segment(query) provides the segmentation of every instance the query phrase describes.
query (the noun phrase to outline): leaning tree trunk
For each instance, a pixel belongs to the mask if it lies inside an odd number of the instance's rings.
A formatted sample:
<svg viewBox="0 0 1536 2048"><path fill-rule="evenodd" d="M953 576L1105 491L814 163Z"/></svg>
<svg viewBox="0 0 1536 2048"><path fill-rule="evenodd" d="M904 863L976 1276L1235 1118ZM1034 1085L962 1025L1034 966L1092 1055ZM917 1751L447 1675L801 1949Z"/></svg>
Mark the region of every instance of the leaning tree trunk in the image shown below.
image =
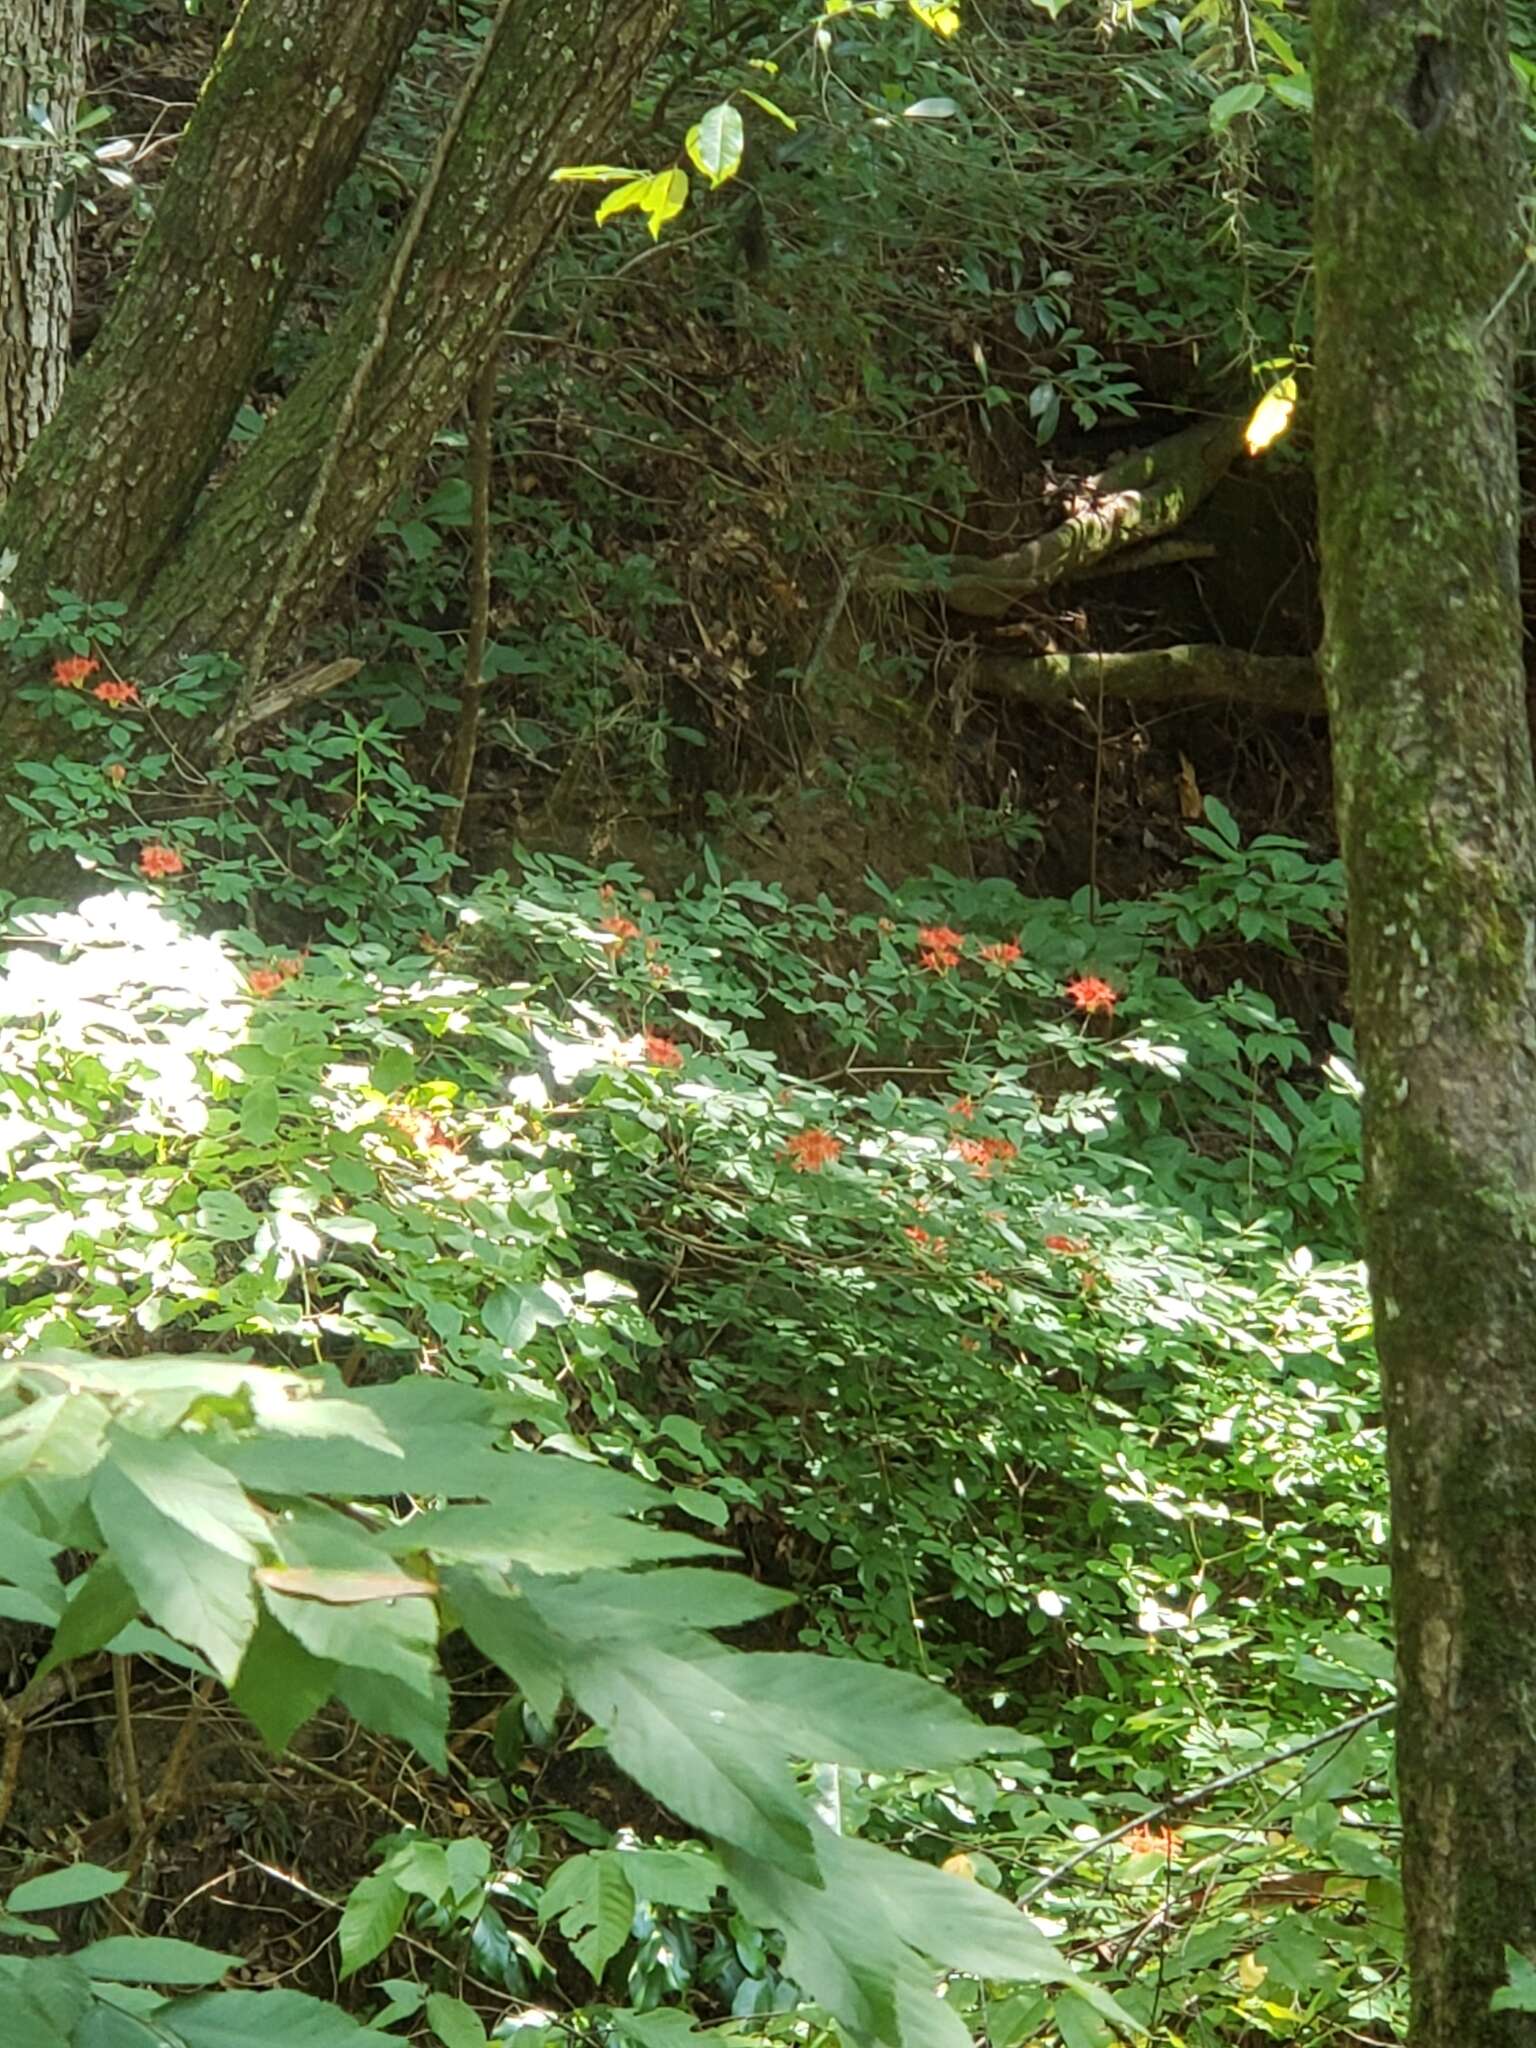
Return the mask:
<svg viewBox="0 0 1536 2048"><path fill-rule="evenodd" d="M611 149L640 77L678 12L679 0L544 0L539 6L505 5L399 247L388 256L280 410L202 512L135 612L133 660L146 673L183 654L215 650L259 667L266 652L299 634L423 459L439 426L457 410L570 207L571 186L550 183L555 168Z"/></svg>
<svg viewBox="0 0 1536 2048"><path fill-rule="evenodd" d="M28 451L59 403L68 369L74 293L75 220L56 147L26 145L41 141L28 110L42 107L56 136L67 137L72 129L84 71L84 0L0 0L0 135L14 146L0 146L0 500L11 486Z"/></svg>
<svg viewBox="0 0 1536 2048"><path fill-rule="evenodd" d="M1398 1747L1414 2048L1481 2048L1536 2041L1536 2015L1489 2009L1510 1946L1536 1959L1532 1837L1536 1784L1536 814L1522 657L1511 314L1524 273L1518 210L1523 187L1502 0L1429 0L1409 10L1365 0L1319 0L1316 53L1317 435L1329 706L1350 910L1352 985L1366 1108L1366 1229L1389 1435L1400 1697Z"/></svg>
<svg viewBox="0 0 1536 2048"><path fill-rule="evenodd" d="M130 598L174 539L225 444L231 423L268 349L282 306L314 244L333 194L354 163L366 130L428 8L428 0L248 0L211 74L158 200L155 220L101 332L0 510L0 546L19 557L7 591L25 611L52 585L92 597ZM56 12L60 0L21 0L21 15ZM0 0L0 52L4 43L12 0ZM4 302L5 257L0 252L0 307ZM6 378L0 370L0 434Z"/></svg>

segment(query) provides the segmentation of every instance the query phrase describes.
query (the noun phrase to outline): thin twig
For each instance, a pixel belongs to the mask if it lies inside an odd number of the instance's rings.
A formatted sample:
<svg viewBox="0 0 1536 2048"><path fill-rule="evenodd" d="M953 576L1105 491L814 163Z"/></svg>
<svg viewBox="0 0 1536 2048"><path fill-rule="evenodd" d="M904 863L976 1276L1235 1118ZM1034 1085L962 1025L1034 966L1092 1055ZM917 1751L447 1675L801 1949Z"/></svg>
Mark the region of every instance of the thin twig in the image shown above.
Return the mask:
<svg viewBox="0 0 1536 2048"><path fill-rule="evenodd" d="M119 1766L121 1771L124 1810L132 1842L137 1842L145 1832L145 1819L138 1756L133 1727L131 1685L131 1658L126 1655L114 1655L112 1659L112 1681L115 1708Z"/></svg>
<svg viewBox="0 0 1536 2048"><path fill-rule="evenodd" d="M1018 1904L1024 1908L1100 1851L1130 1833L1153 1822L1196 1808L1213 1796L1263 1773L1267 1769L1335 1741L1342 1741L1363 1728L1393 1714L1396 1701L1377 1706L1316 1735L1299 1740L1248 1764L1175 1796L1098 1837L1050 1871L1019 1897Z"/></svg>
<svg viewBox="0 0 1536 2048"><path fill-rule="evenodd" d="M489 635L491 579L490 496L493 426L499 378L499 347L488 356L474 391L470 439L471 537L470 618L465 655L463 684L448 789L454 807L446 814L442 829L443 844L451 854L458 850L472 778L485 691L484 661Z"/></svg>

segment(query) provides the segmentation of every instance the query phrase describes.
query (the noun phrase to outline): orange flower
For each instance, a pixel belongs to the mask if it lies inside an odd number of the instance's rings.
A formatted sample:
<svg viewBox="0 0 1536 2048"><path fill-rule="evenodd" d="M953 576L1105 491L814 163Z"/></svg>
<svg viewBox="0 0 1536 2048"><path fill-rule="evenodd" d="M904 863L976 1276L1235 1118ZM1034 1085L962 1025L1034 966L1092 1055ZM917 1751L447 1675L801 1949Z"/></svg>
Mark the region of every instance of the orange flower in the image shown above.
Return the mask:
<svg viewBox="0 0 1536 2048"><path fill-rule="evenodd" d="M1106 981L1094 976L1079 976L1065 984L1065 992L1078 1010L1089 1015L1099 1014L1112 1015L1119 999L1118 992Z"/></svg>
<svg viewBox="0 0 1536 2048"><path fill-rule="evenodd" d="M918 936L919 951L918 964L920 970L943 975L960 964L961 954L965 939L963 934L947 926L919 927Z"/></svg>
<svg viewBox="0 0 1536 2048"><path fill-rule="evenodd" d="M120 786L126 779L128 771L127 764L122 762L115 762L107 765L104 772L108 780L115 786Z"/></svg>
<svg viewBox="0 0 1536 2048"><path fill-rule="evenodd" d="M1065 1255L1079 1255L1086 1254L1090 1248L1086 1242L1062 1235L1048 1235L1043 1240L1045 1248L1053 1252Z"/></svg>
<svg viewBox="0 0 1536 2048"><path fill-rule="evenodd" d="M274 964L284 980L291 979L301 974L304 970L306 955L279 958Z"/></svg>
<svg viewBox="0 0 1536 2048"><path fill-rule="evenodd" d="M268 967L252 969L247 977L248 985L253 995L259 998L269 997L284 985L286 978L282 972L275 968Z"/></svg>
<svg viewBox="0 0 1536 2048"><path fill-rule="evenodd" d="M100 664L96 660L81 656L58 659L53 665L52 673L55 683L63 687L80 688L90 676L98 671Z"/></svg>
<svg viewBox="0 0 1536 2048"><path fill-rule="evenodd" d="M1139 1826L1130 1830L1122 1839L1127 1853L1140 1854L1158 1851L1171 1861L1178 1854L1179 1837L1166 1827Z"/></svg>
<svg viewBox="0 0 1536 2048"><path fill-rule="evenodd" d="M109 680L95 686L91 694L100 701L110 706L117 707L140 703L137 685L131 682Z"/></svg>
<svg viewBox="0 0 1536 2048"><path fill-rule="evenodd" d="M981 948L979 954L980 960L1005 970L1021 958L1022 949L1017 942L1008 941L988 945Z"/></svg>
<svg viewBox="0 0 1536 2048"><path fill-rule="evenodd" d="M613 956L617 958L631 940L640 936L640 929L631 919L619 915L613 915L601 920L598 928L612 934L617 942L613 948Z"/></svg>
<svg viewBox="0 0 1536 2048"><path fill-rule="evenodd" d="M788 1139L781 1155L790 1159L793 1169L798 1172L819 1172L822 1167L836 1162L843 1149L842 1142L820 1127L812 1127L795 1134Z"/></svg>
<svg viewBox="0 0 1536 2048"><path fill-rule="evenodd" d="M1004 1283L993 1273L986 1271L976 1273L977 1282L984 1288L993 1292L1001 1291Z"/></svg>
<svg viewBox="0 0 1536 2048"><path fill-rule="evenodd" d="M644 1053L647 1063L655 1067L673 1069L683 1067L683 1054L675 1042L667 1036L648 1031L644 1035Z"/></svg>
<svg viewBox="0 0 1536 2048"><path fill-rule="evenodd" d="M904 1234L917 1249L925 1251L938 1260L944 1258L947 1252L947 1239L941 1236L935 1236L919 1225L904 1226Z"/></svg>
<svg viewBox="0 0 1536 2048"><path fill-rule="evenodd" d="M958 1136L951 1140L950 1150L967 1163L975 1167L980 1175L987 1175L994 1164L1005 1163L1017 1157L1017 1148L1007 1139L996 1137L977 1138Z"/></svg>
<svg viewBox="0 0 1536 2048"><path fill-rule="evenodd" d="M973 1120L975 1111L974 1099L969 1095L964 1095L950 1105L949 1114L953 1117L967 1121Z"/></svg>
<svg viewBox="0 0 1536 2048"><path fill-rule="evenodd" d="M181 855L174 849L159 843L152 843L141 848L138 864L139 870L146 878L156 879L174 876L185 871L185 863Z"/></svg>

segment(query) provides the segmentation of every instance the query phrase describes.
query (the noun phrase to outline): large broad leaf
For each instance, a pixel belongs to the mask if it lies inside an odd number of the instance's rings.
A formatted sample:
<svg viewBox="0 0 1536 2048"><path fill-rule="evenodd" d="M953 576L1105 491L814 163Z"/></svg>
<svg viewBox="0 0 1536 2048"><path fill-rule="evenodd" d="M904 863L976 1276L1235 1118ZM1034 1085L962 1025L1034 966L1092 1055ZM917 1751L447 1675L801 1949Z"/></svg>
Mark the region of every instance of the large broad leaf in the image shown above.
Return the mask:
<svg viewBox="0 0 1536 2048"><path fill-rule="evenodd" d="M611 1627L616 1620L631 1627L661 1624L697 1631L739 1626L796 1604L796 1595L755 1582L739 1570L680 1568L642 1573L588 1572L562 1596L571 1612L590 1612L594 1626Z"/></svg>
<svg viewBox="0 0 1536 2048"><path fill-rule="evenodd" d="M349 1670L378 1673L430 1698L437 1669L438 1618L434 1600L392 1596L392 1574L378 1575L384 1564L376 1538L334 1510L312 1507L295 1509L283 1518L280 1532L284 1566L301 1571L307 1592L331 1583L348 1594L345 1601L301 1596L262 1583L262 1597L270 1614L314 1656ZM357 1600L358 1590L376 1582L376 1596Z"/></svg>
<svg viewBox="0 0 1536 2048"><path fill-rule="evenodd" d="M791 1752L805 1759L873 1770L939 1768L1016 1745L1016 1738L980 1725L955 1698L928 1680L850 1658L817 1657L806 1653L722 1653L718 1657L718 1676L776 1719Z"/></svg>
<svg viewBox="0 0 1536 2048"><path fill-rule="evenodd" d="M598 1984L607 1965L629 1939L637 1902L618 1856L607 1851L570 1858L553 1873L539 1905L541 1920L557 1919L574 1955Z"/></svg>
<svg viewBox="0 0 1536 2048"><path fill-rule="evenodd" d="M186 1941L154 1936L111 1936L83 1947L72 1959L92 1978L132 1984L202 1985L213 1983L243 1962L241 1956L212 1951Z"/></svg>
<svg viewBox="0 0 1536 2048"><path fill-rule="evenodd" d="M744 148L744 128L740 111L727 101L709 109L686 136L685 145L691 161L714 189L735 175L741 165Z"/></svg>
<svg viewBox="0 0 1536 2048"><path fill-rule="evenodd" d="M590 1481L619 1477L576 1464L557 1462L520 1457L500 1462L531 1469L507 1475L493 1504L449 1507L417 1517L390 1538L395 1549L428 1549L436 1556L505 1570L517 1565L551 1576L716 1552L717 1547L687 1534L647 1526L628 1519L630 1508L592 1495Z"/></svg>
<svg viewBox="0 0 1536 2048"><path fill-rule="evenodd" d="M280 1754L299 1727L312 1717L332 1694L337 1669L333 1662L316 1656L264 1611L247 1647L230 1693L235 1706L250 1719L271 1749Z"/></svg>
<svg viewBox="0 0 1536 2048"><path fill-rule="evenodd" d="M408 1744L434 1769L446 1773L449 1767L446 1745L450 1701L447 1683L434 1673L425 1693L376 1672L352 1669L338 1672L334 1688L335 1697L353 1718L375 1733Z"/></svg>
<svg viewBox="0 0 1536 2048"><path fill-rule="evenodd" d="M148 1438L125 1429L112 1431L108 1444L110 1466L133 1485L159 1514L179 1524L192 1538L248 1565L257 1563L268 1540L268 1523L230 1475L201 1454L193 1444L180 1437Z"/></svg>
<svg viewBox="0 0 1536 2048"><path fill-rule="evenodd" d="M661 1642L585 1640L573 1643L566 1637L565 1671L572 1696L601 1729L614 1760L658 1799L702 1830L815 1883L816 1869L809 1829L809 1811L785 1762L784 1749L755 1707L719 1678L714 1666L677 1654ZM534 1600L548 1621L559 1616L559 1590L541 1586Z"/></svg>
<svg viewBox="0 0 1536 2048"><path fill-rule="evenodd" d="M12 1963L16 1974L0 1977L0 2042L27 2048L72 2048L75 2030L92 2006L93 1996L88 1977L73 1958L58 1957Z"/></svg>
<svg viewBox="0 0 1536 2048"><path fill-rule="evenodd" d="M126 1873L112 1871L90 1863L77 1863L28 1880L14 1887L5 1902L8 1911L25 1913L52 1910L89 1902L114 1894L127 1882Z"/></svg>
<svg viewBox="0 0 1536 2048"><path fill-rule="evenodd" d="M43 1674L80 1656L88 1655L114 1640L138 1615L140 1603L137 1593L111 1559L99 1559L70 1590L69 1601L42 1667Z"/></svg>
<svg viewBox="0 0 1536 2048"><path fill-rule="evenodd" d="M185 2048L305 2048L359 2048L359 2044L380 2039L337 2008L295 1991L227 1991L176 2002L167 2015Z"/></svg>
<svg viewBox="0 0 1536 2048"><path fill-rule="evenodd" d="M91 1489L91 1506L113 1564L134 1589L143 1608L167 1632L201 1651L226 1684L234 1678L257 1619L250 1564L232 1553L229 1544L238 1540L239 1521L223 1543L212 1544L191 1533L180 1515L168 1512L161 1500L166 1472L144 1458L135 1459L127 1470L114 1456L101 1466ZM227 1481L245 1514L250 1506L231 1481ZM141 1448L157 1451L168 1447L139 1439Z"/></svg>
<svg viewBox="0 0 1536 2048"><path fill-rule="evenodd" d="M560 1643L525 1598L488 1574L463 1568L451 1568L443 1574L444 1590L457 1620L476 1647L512 1680L547 1726L553 1724L565 1693Z"/></svg>
<svg viewBox="0 0 1536 2048"><path fill-rule="evenodd" d="M348 1895L337 1932L343 1978L370 1963L386 1950L399 1932L409 1900L407 1894L387 1873L377 1872L362 1879Z"/></svg>

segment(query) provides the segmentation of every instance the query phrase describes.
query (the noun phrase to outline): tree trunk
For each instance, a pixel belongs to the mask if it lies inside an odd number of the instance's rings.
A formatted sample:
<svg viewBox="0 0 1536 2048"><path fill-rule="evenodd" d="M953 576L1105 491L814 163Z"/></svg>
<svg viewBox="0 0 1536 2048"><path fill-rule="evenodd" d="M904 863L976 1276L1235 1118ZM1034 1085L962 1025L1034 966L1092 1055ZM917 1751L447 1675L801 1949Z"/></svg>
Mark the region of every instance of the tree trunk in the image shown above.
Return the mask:
<svg viewBox="0 0 1536 2048"><path fill-rule="evenodd" d="M1400 1703L1398 1747L1414 2048L1489 2048L1536 2041L1536 2015L1489 2009L1510 1945L1536 1958L1530 1817L1536 1810L1536 993L1533 989L1536 813L1522 661L1510 311L1521 279L1520 164L1502 0L1433 0L1408 11L1365 0L1319 0L1315 65L1318 474L1327 631L1324 664L1350 907L1353 998L1365 1095L1365 1225L1389 1432Z"/></svg>
<svg viewBox="0 0 1536 2048"><path fill-rule="evenodd" d="M267 352L280 311L314 244L332 196L355 162L365 131L427 9L428 0L246 0L233 34L215 65L158 200L155 221L97 339L0 510L0 545L20 558L8 591L21 610L34 608L49 585L91 597L131 598L179 532L226 441L232 420ZM59 0L22 0L22 14L57 11ZM16 0L0 0L0 48L6 34L3 17Z"/></svg>
<svg viewBox="0 0 1536 2048"><path fill-rule="evenodd" d="M58 404L68 370L74 291L74 218L57 148L41 147L0 148L0 499L4 498L27 453ZM44 107L56 137L71 135L84 72L84 0L5 0L0 7L0 137L27 144L37 135L28 109Z"/></svg>
<svg viewBox="0 0 1536 2048"><path fill-rule="evenodd" d="M544 0L544 5L503 7L486 54L400 247L387 257L291 395L204 509L135 612L133 659L145 673L182 654L215 650L249 662L274 626L279 643L300 633L424 457L439 426L456 411L568 211L573 187L550 183L555 168L610 149L639 79L678 11L679 0Z"/></svg>

